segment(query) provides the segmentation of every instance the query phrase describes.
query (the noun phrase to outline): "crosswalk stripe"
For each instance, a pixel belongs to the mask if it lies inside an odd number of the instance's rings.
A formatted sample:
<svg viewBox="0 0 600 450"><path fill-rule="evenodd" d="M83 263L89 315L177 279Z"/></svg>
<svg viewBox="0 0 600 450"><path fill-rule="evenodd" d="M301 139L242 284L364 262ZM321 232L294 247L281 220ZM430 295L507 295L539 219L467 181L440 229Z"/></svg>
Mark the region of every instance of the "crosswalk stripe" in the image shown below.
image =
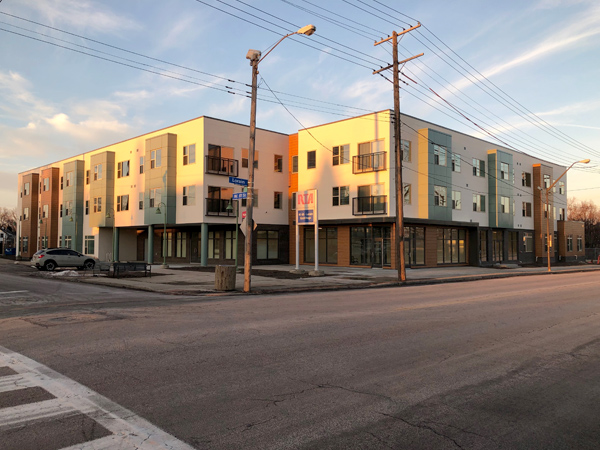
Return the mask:
<svg viewBox="0 0 600 450"><path fill-rule="evenodd" d="M16 374L14 375L0 377L0 393L5 392L37 386L34 382L21 374Z"/></svg>
<svg viewBox="0 0 600 450"><path fill-rule="evenodd" d="M51 399L38 402L0 409L0 427L6 427L17 424L50 417L72 413L77 411L73 406L67 405L60 399Z"/></svg>
<svg viewBox="0 0 600 450"><path fill-rule="evenodd" d="M39 386L57 398L55 399L0 409L0 427L17 424L24 424L33 420L41 419L58 415L85 414L111 432L113 435L73 447L77 449L100 450L116 448L125 449L155 450L160 449L183 450L193 450L193 448L155 426L136 414L88 388L37 362L22 355L0 346L0 367L7 366L18 374L0 378L0 380L12 378L12 383L6 382L0 386L5 386L7 390L13 390L16 383L27 383L24 387Z"/></svg>

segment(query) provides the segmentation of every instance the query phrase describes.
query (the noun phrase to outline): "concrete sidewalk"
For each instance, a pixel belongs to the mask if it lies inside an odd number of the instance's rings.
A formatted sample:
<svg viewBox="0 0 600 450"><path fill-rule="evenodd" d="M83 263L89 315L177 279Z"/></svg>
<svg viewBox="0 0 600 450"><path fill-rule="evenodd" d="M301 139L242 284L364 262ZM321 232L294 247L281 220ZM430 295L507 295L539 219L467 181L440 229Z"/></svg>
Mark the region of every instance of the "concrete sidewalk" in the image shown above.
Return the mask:
<svg viewBox="0 0 600 450"><path fill-rule="evenodd" d="M307 274L300 276L289 274L294 265L274 265L272 266L254 266L251 282L252 294L271 293L300 292L316 290L333 290L397 286L397 271L388 269L319 266L326 276L312 277ZM72 281L170 294L189 295L198 295L223 294L214 289L215 274L207 268L202 268L198 265L173 265L166 269L159 265L153 265L151 277L112 278L103 274L93 274L89 272L40 272L41 276ZM578 272L595 272L600 270L600 265L554 266L549 274L546 267L487 268L466 266L407 269L407 285L413 285L471 281L483 279L536 275L555 275ZM243 293L244 273L237 273L236 290L226 294ZM300 268L307 271L313 270L313 266L304 265Z"/></svg>

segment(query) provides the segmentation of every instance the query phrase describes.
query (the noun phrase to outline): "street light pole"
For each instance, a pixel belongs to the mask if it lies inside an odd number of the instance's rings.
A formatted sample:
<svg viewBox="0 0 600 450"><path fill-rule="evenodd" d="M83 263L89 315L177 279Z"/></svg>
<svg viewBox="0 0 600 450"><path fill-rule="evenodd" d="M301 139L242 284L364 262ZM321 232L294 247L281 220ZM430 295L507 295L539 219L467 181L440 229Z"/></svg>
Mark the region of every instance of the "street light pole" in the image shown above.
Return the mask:
<svg viewBox="0 0 600 450"><path fill-rule="evenodd" d="M557 183L574 165L579 163L584 164L588 164L590 161L590 159L584 159L584 160L573 162L548 188L547 186L545 194L546 200L546 220L547 242L547 258L548 272L552 272L551 271L550 248L552 240L549 227L550 221L550 213L549 196L549 192Z"/></svg>
<svg viewBox="0 0 600 450"><path fill-rule="evenodd" d="M254 193L254 171L256 128L257 85L258 65L278 44L288 37L297 34L312 35L316 30L315 25L308 25L292 33L283 36L265 55L261 57L261 52L257 50L249 50L246 56L250 61L252 68L251 114L250 117L250 128L248 156L248 185L247 204L246 219L247 223L246 227L244 265L244 292L251 292L251 286L252 248Z"/></svg>
<svg viewBox="0 0 600 450"><path fill-rule="evenodd" d="M166 224L167 220L167 205L163 202L161 201L157 206L156 210L156 214L161 214L160 206L163 205L164 209L164 218L163 239L163 268L167 268L169 267L166 262L167 244Z"/></svg>

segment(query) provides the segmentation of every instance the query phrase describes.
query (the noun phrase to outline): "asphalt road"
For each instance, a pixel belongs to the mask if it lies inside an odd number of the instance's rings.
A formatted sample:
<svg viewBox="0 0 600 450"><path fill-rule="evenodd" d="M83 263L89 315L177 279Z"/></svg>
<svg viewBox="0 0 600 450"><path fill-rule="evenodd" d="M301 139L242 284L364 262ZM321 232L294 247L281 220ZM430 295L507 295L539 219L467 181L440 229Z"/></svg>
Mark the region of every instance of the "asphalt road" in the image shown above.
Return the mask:
<svg viewBox="0 0 600 450"><path fill-rule="evenodd" d="M40 363L102 395L191 446L203 449L267 449L300 448L329 449L596 449L600 447L600 278L594 273L524 277L427 286L266 296L199 298L172 297L103 288L80 284L19 277L0 273L0 345ZM17 291L19 280L27 280L34 304L6 304L1 292ZM54 300L43 303L46 289Z"/></svg>

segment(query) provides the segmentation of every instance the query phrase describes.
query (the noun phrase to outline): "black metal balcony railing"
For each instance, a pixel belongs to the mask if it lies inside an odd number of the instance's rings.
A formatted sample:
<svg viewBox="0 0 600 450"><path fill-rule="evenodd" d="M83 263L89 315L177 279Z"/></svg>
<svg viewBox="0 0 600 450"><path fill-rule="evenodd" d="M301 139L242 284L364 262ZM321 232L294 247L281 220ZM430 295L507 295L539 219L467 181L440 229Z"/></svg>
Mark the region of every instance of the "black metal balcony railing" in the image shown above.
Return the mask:
<svg viewBox="0 0 600 450"><path fill-rule="evenodd" d="M224 199L206 198L206 216L220 216L235 217L236 215L237 202L231 202L233 210L227 210L227 206L231 203L229 199Z"/></svg>
<svg viewBox="0 0 600 450"><path fill-rule="evenodd" d="M375 215L386 214L387 210L387 195L381 195L377 196L358 197L353 198L353 215Z"/></svg>
<svg viewBox="0 0 600 450"><path fill-rule="evenodd" d="M378 153L373 153L354 156L353 159L353 173L355 174L386 170L386 152L376 152Z"/></svg>
<svg viewBox="0 0 600 450"><path fill-rule="evenodd" d="M214 174L227 176L231 176L238 177L238 160L218 157L212 156L207 155L205 163L205 173L210 174Z"/></svg>

